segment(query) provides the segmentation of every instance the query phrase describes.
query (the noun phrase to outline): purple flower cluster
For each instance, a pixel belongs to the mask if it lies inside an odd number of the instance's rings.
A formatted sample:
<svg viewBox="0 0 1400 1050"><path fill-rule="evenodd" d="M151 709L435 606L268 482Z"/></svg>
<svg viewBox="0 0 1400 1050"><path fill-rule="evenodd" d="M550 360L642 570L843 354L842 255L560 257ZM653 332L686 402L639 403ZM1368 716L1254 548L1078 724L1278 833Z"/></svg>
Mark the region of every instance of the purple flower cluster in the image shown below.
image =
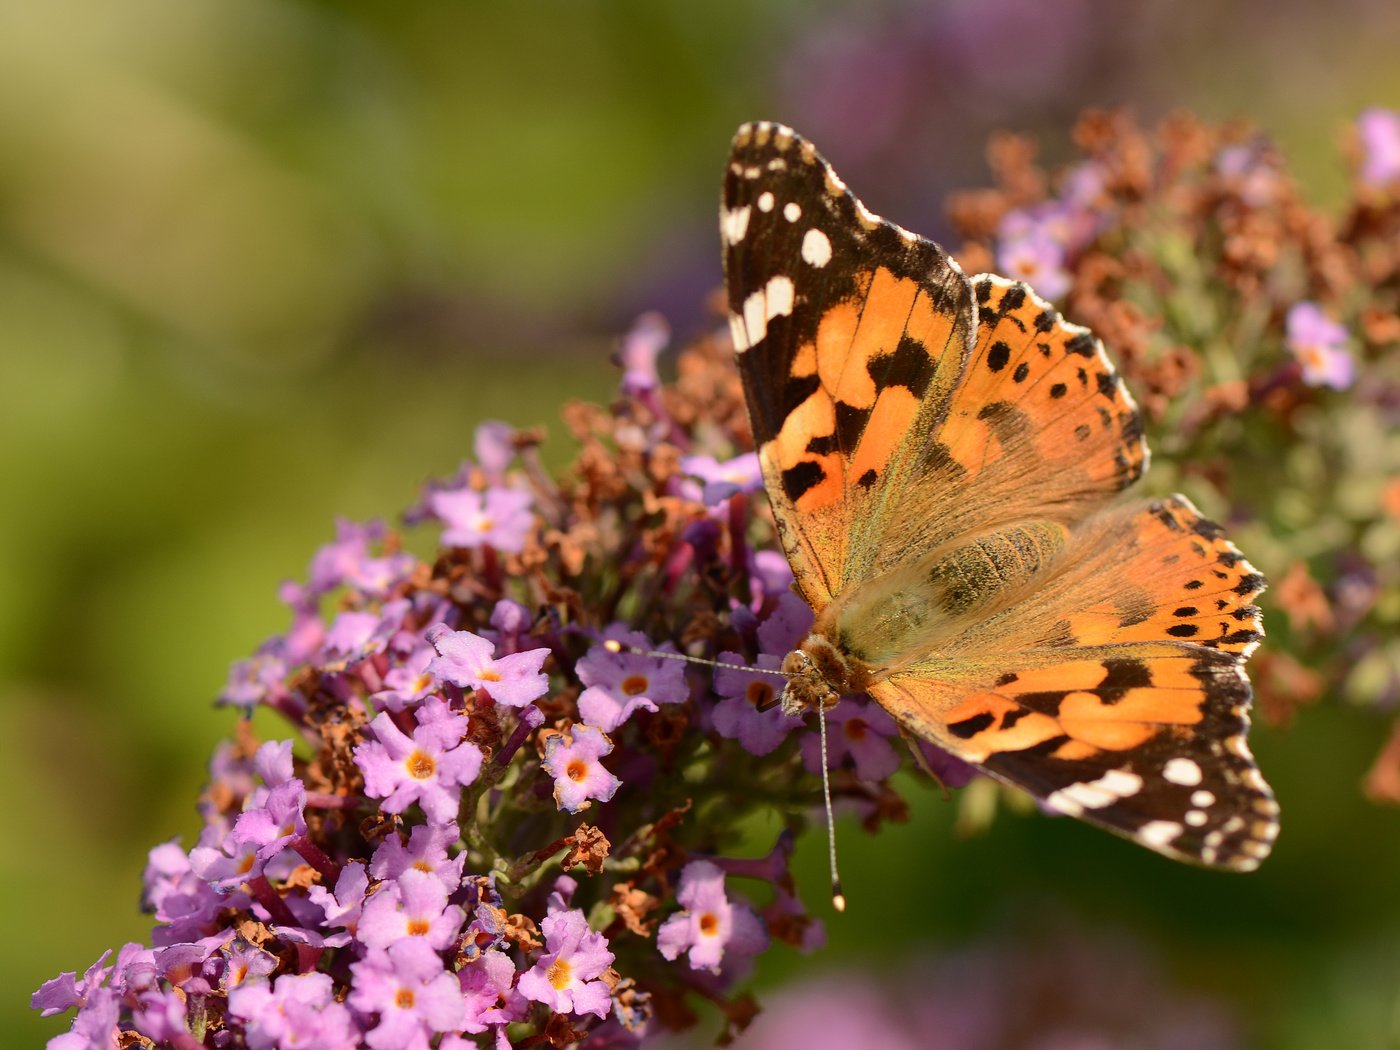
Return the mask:
<svg viewBox="0 0 1400 1050"><path fill-rule="evenodd" d="M57 1049L112 1046L121 1031L167 1047L428 1048L539 1045L639 1046L655 1024L653 1002L698 994L723 1005L733 983L775 942L809 950L823 943L821 924L804 909L787 868L794 835L818 798L813 734L772 703L783 679L771 673L812 624L759 507L764 497L755 456L714 421L743 419L738 401L717 402L712 389L663 388L652 367L665 330L649 320L628 338L622 401L573 424L583 448L576 470L554 482L537 466L529 442L506 426L486 425L478 434L475 459L448 481L431 483L407 520L439 529L440 547L430 563L401 552L397 535L382 525L339 523L336 538L312 559L306 582L282 588L293 623L232 670L221 700L245 711L264 706L290 722L288 738L258 743L245 731L214 754L197 843L155 846L146 871L144 901L156 923L150 939L44 984L32 1001L45 1015L76 1008L71 1030L50 1042ZM836 794L861 799L900 764L887 718L854 700L832 714ZM716 852L758 805L745 786L759 776L788 828L767 858L726 857ZM721 365L711 343L690 349L692 383L712 383ZM676 659L683 651L735 665L711 670ZM745 897L744 882L761 889L762 909Z"/></svg>

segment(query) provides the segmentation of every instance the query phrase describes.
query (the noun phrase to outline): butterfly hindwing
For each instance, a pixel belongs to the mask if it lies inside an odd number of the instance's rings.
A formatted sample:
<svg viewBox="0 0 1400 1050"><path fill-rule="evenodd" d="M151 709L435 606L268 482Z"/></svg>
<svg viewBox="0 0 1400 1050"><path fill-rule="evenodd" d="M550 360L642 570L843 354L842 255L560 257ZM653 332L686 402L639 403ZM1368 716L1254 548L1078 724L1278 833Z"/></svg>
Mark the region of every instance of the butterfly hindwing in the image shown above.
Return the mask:
<svg viewBox="0 0 1400 1050"><path fill-rule="evenodd" d="M1277 833L1277 806L1247 747L1250 687L1242 665L1262 634L1255 597L1264 587L1263 577L1181 496L1153 503L1115 508L1081 526L1046 584L957 641L870 688L871 695L913 731L1033 794L1056 810L1111 828L1165 854L1213 866L1243 870L1258 866Z"/></svg>

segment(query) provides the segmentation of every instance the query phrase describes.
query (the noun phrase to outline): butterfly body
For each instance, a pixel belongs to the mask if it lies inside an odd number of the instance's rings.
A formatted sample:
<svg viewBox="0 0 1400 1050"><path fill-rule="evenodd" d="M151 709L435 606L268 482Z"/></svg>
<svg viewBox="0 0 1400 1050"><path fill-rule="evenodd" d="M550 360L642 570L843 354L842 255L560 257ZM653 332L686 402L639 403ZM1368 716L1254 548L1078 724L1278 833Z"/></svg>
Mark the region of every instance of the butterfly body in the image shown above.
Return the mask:
<svg viewBox="0 0 1400 1050"><path fill-rule="evenodd" d="M781 543L816 620L809 636L783 663L790 676L782 703L791 712L833 704L842 695L866 692L912 732L1040 798L1049 808L1099 824L1172 857L1239 871L1258 866L1277 833L1277 806L1244 740L1250 691L1242 664L1263 633L1254 598L1264 580L1183 496L1150 503L1114 498L1147 468L1140 416L1098 341L1024 286L990 274L967 277L941 248L869 213L807 141L779 124L751 124L739 129L726 174L721 224L733 338L759 456Z"/></svg>

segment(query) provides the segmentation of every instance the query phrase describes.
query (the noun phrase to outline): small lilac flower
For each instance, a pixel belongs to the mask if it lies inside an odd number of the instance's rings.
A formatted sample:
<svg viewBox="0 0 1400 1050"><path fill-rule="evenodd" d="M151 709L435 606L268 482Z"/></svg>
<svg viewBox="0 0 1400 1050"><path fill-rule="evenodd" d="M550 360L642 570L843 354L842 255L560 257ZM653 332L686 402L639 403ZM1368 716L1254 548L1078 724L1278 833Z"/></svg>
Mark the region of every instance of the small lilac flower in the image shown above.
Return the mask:
<svg viewBox="0 0 1400 1050"><path fill-rule="evenodd" d="M187 1018L187 998L177 989L151 988L141 994L132 1013L132 1027L139 1033L157 1045L185 1044L192 1039Z"/></svg>
<svg viewBox="0 0 1400 1050"><path fill-rule="evenodd" d="M384 674L383 683L386 688L373 694L372 699L384 708L396 712L419 702L432 693L438 686L438 680L429 670L430 664L437 654L432 646L426 643L417 646L402 658L402 662L392 667Z"/></svg>
<svg viewBox="0 0 1400 1050"><path fill-rule="evenodd" d="M415 937L395 942L386 950L372 952L361 961L350 966L354 976L348 1003L363 1014L378 1014L378 1025L365 1036L365 1042L376 1050L398 1050L405 1047L424 1046L434 1033L460 1030L467 1020L467 1007L457 978L446 970L440 957L423 939Z"/></svg>
<svg viewBox="0 0 1400 1050"><path fill-rule="evenodd" d="M754 597L753 609L758 610L769 597L776 596L780 597L790 594L790 587L794 579L790 565L785 555L780 551L768 549L751 552L748 562L750 585Z"/></svg>
<svg viewBox="0 0 1400 1050"><path fill-rule="evenodd" d="M884 779L899 769L901 759L889 738L898 734L897 724L878 705L846 699L827 712L829 749L828 762L833 769L841 766L848 755L854 765L856 776L863 780L876 781ZM801 741L804 764L810 772L821 773L820 737L816 732L809 732Z"/></svg>
<svg viewBox="0 0 1400 1050"><path fill-rule="evenodd" d="M658 388L660 381L656 366L657 357L670 341L669 325L659 313L649 312L639 317L624 340L617 354L617 360L624 371L621 386L622 392L633 396Z"/></svg>
<svg viewBox="0 0 1400 1050"><path fill-rule="evenodd" d="M384 523L377 521L361 524L342 519L337 522L337 538L319 550L312 560L309 572L308 589L318 595L327 593L343 585L349 585L369 595L381 596L411 569L415 559L406 555L377 558L370 555L371 546L382 543L387 533Z"/></svg>
<svg viewBox="0 0 1400 1050"><path fill-rule="evenodd" d="M689 691L680 661L643 655L626 651L614 653L602 645L596 645L576 664L576 672L586 688L579 697L578 708L585 722L611 733L639 708L655 712L658 704L680 703L688 699ZM605 632L604 637L637 648L656 649L642 633L614 627Z"/></svg>
<svg viewBox="0 0 1400 1050"><path fill-rule="evenodd" d="M380 808L387 813L400 813L417 801L430 821L442 823L455 819L460 801L460 789L473 783L480 772L483 756L477 745L463 741L467 728L467 718L452 714L445 701L433 698L425 702L416 713L419 725L411 738L401 731L388 713L380 713L368 727L377 739L363 742L354 750L354 759L364 775L366 795L384 799Z"/></svg>
<svg viewBox="0 0 1400 1050"><path fill-rule="evenodd" d="M433 874L410 868L395 881L386 883L365 902L356 937L370 949L386 948L404 938L419 938L438 951L445 950L456 936L465 920L465 914L461 906L448 904L448 895L441 881Z"/></svg>
<svg viewBox="0 0 1400 1050"><path fill-rule="evenodd" d="M727 953L742 956L752 955L764 949L768 942L767 931L755 913L745 903L731 903L724 892L724 871L710 861L698 860L688 863L682 870L676 897L683 910L669 917L657 931L657 947L665 959L674 960L683 952L687 953L690 967L718 973Z"/></svg>
<svg viewBox="0 0 1400 1050"><path fill-rule="evenodd" d="M620 784L619 779L601 765L600 758L613 750L613 744L601 731L589 725L575 724L571 730L572 741L566 744L564 735L553 735L548 738L542 766L554 779L554 797L559 808L575 814L589 807L591 798L603 802L610 800Z"/></svg>
<svg viewBox="0 0 1400 1050"><path fill-rule="evenodd" d="M449 894L455 893L461 884L465 854L449 858L448 849L458 840L459 834L455 821L442 824L419 825L412 828L407 846L397 834L388 835L374 852L369 868L370 873L378 880L394 880L410 869L435 875Z"/></svg>
<svg viewBox="0 0 1400 1050"><path fill-rule="evenodd" d="M148 854L148 863L143 876L145 902L160 924L153 935L158 943L169 944L197 938L208 933L217 924L219 913L247 898L220 892L194 871L190 858L176 841L155 846ZM218 832L205 829L210 841L217 841ZM248 853L255 858L256 848L251 846Z"/></svg>
<svg viewBox="0 0 1400 1050"><path fill-rule="evenodd" d="M121 1000L115 991L105 988L95 990L79 1009L69 1032L50 1039L47 1044L47 1050L112 1050L118 1046L118 1023L120 1019Z"/></svg>
<svg viewBox="0 0 1400 1050"><path fill-rule="evenodd" d="M723 698L714 706L711 716L715 730L723 737L736 740L753 755L765 755L776 749L792 730L803 724L800 718L783 714L774 700L785 684L782 678L754 671L721 667L715 670L714 691ZM754 663L757 668L778 669L782 658L762 652ZM718 658L721 663L745 664L744 656L733 652L722 652Z"/></svg>
<svg viewBox="0 0 1400 1050"><path fill-rule="evenodd" d="M274 638L265 643L254 656L246 660L236 662L232 665L225 685L218 698L220 703L250 709L260 703L273 703L284 694L288 665L283 657L284 641L280 638Z"/></svg>
<svg viewBox="0 0 1400 1050"><path fill-rule="evenodd" d="M74 1007L84 1005L88 997L100 989L113 968L105 965L112 953L109 948L86 970L83 979L77 980L75 971L67 971L45 982L31 997L31 1008L41 1010L41 1017L47 1017Z"/></svg>
<svg viewBox="0 0 1400 1050"><path fill-rule="evenodd" d="M944 750L926 741L918 740L917 746L927 765L938 781L945 787L954 789L964 787L980 774L978 769Z"/></svg>
<svg viewBox="0 0 1400 1050"><path fill-rule="evenodd" d="M1362 112L1356 122L1363 155L1359 176L1364 185L1377 189L1386 188L1400 180L1400 113L1374 106Z"/></svg>
<svg viewBox="0 0 1400 1050"><path fill-rule="evenodd" d="M244 1022L247 1046L253 1050L347 1050L357 1045L357 1032L348 1008L336 1000L332 978L323 972L280 976L272 982L250 982L231 989L228 999L229 1014Z"/></svg>
<svg viewBox="0 0 1400 1050"><path fill-rule="evenodd" d="M444 545L465 548L488 546L507 552L520 552L535 521L532 511L533 497L528 491L492 486L484 492L468 487L432 492L427 500L429 510L444 526L442 541Z"/></svg>
<svg viewBox="0 0 1400 1050"><path fill-rule="evenodd" d="M540 669L551 651L545 647L493 658L493 643L468 631L454 631L442 624L435 624L426 631L426 638L439 655L427 666L429 673L463 688L483 689L498 703L518 708L526 705L548 692L549 679Z"/></svg>
<svg viewBox="0 0 1400 1050"><path fill-rule="evenodd" d="M1244 202L1252 207L1261 208L1268 206L1277 196L1282 184L1279 172L1269 163L1269 156L1261 141L1228 146L1220 150L1216 158L1216 169Z"/></svg>
<svg viewBox="0 0 1400 1050"><path fill-rule="evenodd" d="M1354 362L1347 348L1348 334L1346 328L1330 319L1316 302L1303 301L1295 304L1289 310L1286 321L1286 341L1289 349L1301 365L1304 382L1311 386L1325 386L1340 390L1350 387L1354 377Z"/></svg>
<svg viewBox="0 0 1400 1050"><path fill-rule="evenodd" d="M281 656L289 666L297 666L310 660L319 652L324 641L326 629L319 610L319 596L309 589L289 580L279 588L279 599L293 611L293 623L284 636L271 640L281 646Z"/></svg>
<svg viewBox="0 0 1400 1050"><path fill-rule="evenodd" d="M361 861L353 861L343 867L335 884L334 893L319 885L309 887L307 891L308 899L324 911L324 926L344 928L353 936L358 928L368 887L368 878L365 864Z"/></svg>
<svg viewBox="0 0 1400 1050"><path fill-rule="evenodd" d="M489 623L499 633L498 645L505 653L514 653L519 651L522 637L529 631L534 620L534 616L526 606L509 598L503 598L494 606Z"/></svg>
<svg viewBox="0 0 1400 1050"><path fill-rule="evenodd" d="M482 472L490 483L498 485L504 482L506 470L516 453L514 439L518 430L505 422L492 420L483 422L477 427L474 437L474 451Z"/></svg>
<svg viewBox="0 0 1400 1050"><path fill-rule="evenodd" d="M279 960L275 955L246 941L239 937L223 949L226 959L223 974L223 987L226 992L250 982L257 982L275 971Z"/></svg>
<svg viewBox="0 0 1400 1050"><path fill-rule="evenodd" d="M760 652L781 658L794 649L810 632L814 618L811 607L797 595L787 589L779 598L773 610L757 628L757 636Z"/></svg>
<svg viewBox="0 0 1400 1050"><path fill-rule="evenodd" d="M708 506L718 505L738 493L751 493L759 491L764 486L757 453L747 452L721 463L716 461L713 457L704 455L693 455L682 458L680 465L683 472L699 478L704 484L701 501Z"/></svg>
<svg viewBox="0 0 1400 1050"><path fill-rule="evenodd" d="M547 951L530 970L520 976L517 986L520 993L531 1000L543 1003L555 1013L592 1014L600 1018L606 1017L611 1007L610 992L607 983L597 978L612 964L615 955L607 949L606 937L590 929L582 910L554 912L544 918L541 927L545 937Z"/></svg>
<svg viewBox="0 0 1400 1050"><path fill-rule="evenodd" d="M471 963L461 968L457 974L466 1008L467 1016L462 1026L464 1032L474 1034L485 1032L490 1025L505 1024L523 1017L523 1011L510 1009L509 1005L512 999L520 999L512 991L516 970L508 955L498 950L487 950Z"/></svg>
<svg viewBox="0 0 1400 1050"><path fill-rule="evenodd" d="M323 646L323 658L333 666L348 664L385 651L394 635L402 629L404 618L410 610L410 602L401 599L386 603L378 614L369 612L344 611L337 615L327 632Z"/></svg>
<svg viewBox="0 0 1400 1050"><path fill-rule="evenodd" d="M1033 230L1016 236L1002 236L999 241L997 256L998 267L1008 278L1026 283L1043 298L1053 301L1060 300L1072 288L1072 278L1066 267L1065 247L1042 230Z"/></svg>

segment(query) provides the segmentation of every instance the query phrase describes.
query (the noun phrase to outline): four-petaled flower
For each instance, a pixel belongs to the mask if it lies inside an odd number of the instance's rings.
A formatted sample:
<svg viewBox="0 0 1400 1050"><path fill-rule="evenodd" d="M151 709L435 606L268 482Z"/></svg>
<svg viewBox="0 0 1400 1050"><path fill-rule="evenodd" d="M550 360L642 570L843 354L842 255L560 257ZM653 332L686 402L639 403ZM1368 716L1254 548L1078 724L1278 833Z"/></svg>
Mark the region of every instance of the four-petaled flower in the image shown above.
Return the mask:
<svg viewBox="0 0 1400 1050"><path fill-rule="evenodd" d="M1363 184L1380 190L1400 181L1400 112L1373 106L1362 112L1356 122L1358 135L1362 149L1362 160L1359 176Z"/></svg>
<svg viewBox="0 0 1400 1050"><path fill-rule="evenodd" d="M705 455L691 455L681 459L681 470L700 479L704 484L701 501L708 506L714 506L739 493L751 493L759 491L764 485L757 452L746 452L724 462L718 462L715 458Z"/></svg>
<svg viewBox="0 0 1400 1050"><path fill-rule="evenodd" d="M589 807L591 798L604 802L610 800L620 784L620 780L601 765L600 758L613 750L612 742L597 728L583 724L574 724L570 730L571 740L567 742L562 734L550 736L547 741L543 767L554 779L554 797L558 806L573 814Z"/></svg>
<svg viewBox="0 0 1400 1050"><path fill-rule="evenodd" d="M543 919L542 928L546 941L546 952L532 968L519 977L517 988L528 999L543 1003L555 1013L592 1014L601 1018L607 1016L611 1005L609 985L599 978L610 966L614 958L605 936L590 929L582 910L556 911Z"/></svg>
<svg viewBox="0 0 1400 1050"><path fill-rule="evenodd" d="M1311 386L1326 386L1340 390L1350 386L1354 376L1354 362L1347 348L1349 338L1346 328L1329 318L1317 303L1309 301L1295 303L1289 310L1286 321L1286 339L1288 347L1301 366L1304 382Z"/></svg>
<svg viewBox="0 0 1400 1050"><path fill-rule="evenodd" d="M899 731L893 719L875 704L846 699L827 712L829 748L828 763L833 768L840 767L849 755L857 777L864 780L877 781L892 775L900 767L900 756L889 739ZM821 769L820 739L817 733L809 733L800 740L804 762L810 772L819 773Z"/></svg>
<svg viewBox="0 0 1400 1050"><path fill-rule="evenodd" d="M458 905L448 903L448 892L439 878L432 873L410 868L395 881L386 883L366 901L358 925L357 938L370 949L386 948L404 938L420 938L437 951L445 950L456 936L465 920L464 910Z"/></svg>
<svg viewBox="0 0 1400 1050"><path fill-rule="evenodd" d="M354 750L354 759L364 775L366 795L385 799L380 805L385 812L400 813L417 801L430 821L442 823L455 819L460 801L460 789L473 783L480 771L484 756L476 745L463 740L467 729L467 718L450 713L444 700L430 697L416 713L419 724L412 737L405 734L387 712L379 714L368 727L376 739L363 742Z"/></svg>
<svg viewBox="0 0 1400 1050"><path fill-rule="evenodd" d="M527 491L513 488L489 487L484 492L468 487L433 492L428 499L428 508L443 524L442 542L449 546L464 548L488 546L500 551L517 553L522 551L535 520L532 512L533 496Z"/></svg>
<svg viewBox="0 0 1400 1050"><path fill-rule="evenodd" d="M800 718L783 714L776 701L783 686L783 679L755 670L740 670L733 667L721 667L715 671L714 691L722 698L711 711L714 729L723 737L738 740L743 747L754 755L765 755L775 750L792 730L803 723ZM753 665L761 669L778 669L782 659L767 653L760 653ZM718 658L721 663L740 665L746 663L740 653L722 652Z"/></svg>
<svg viewBox="0 0 1400 1050"><path fill-rule="evenodd" d="M350 1012L344 1004L336 1000L333 979L322 972L296 975L287 974L270 981L250 981L231 989L228 999L229 1013L245 1023L246 1042L250 1050L346 1050L357 1045L357 1029L353 1026Z"/></svg>
<svg viewBox="0 0 1400 1050"><path fill-rule="evenodd" d="M495 658L491 641L467 631L454 631L443 624L434 624L424 635L438 654L428 665L428 672L442 680L466 688L482 689L496 702L512 707L522 707L548 692L549 681L541 668L550 651L544 647Z"/></svg>
<svg viewBox="0 0 1400 1050"><path fill-rule="evenodd" d="M727 953L740 956L752 955L766 947L768 939L766 930L757 915L744 904L730 901L724 891L724 871L710 861L699 860L688 863L682 870L677 898L683 910L669 917L657 931L657 948L670 961L686 951L690 967L718 973Z"/></svg>
<svg viewBox="0 0 1400 1050"><path fill-rule="evenodd" d="M578 701L579 712L585 722L609 733L622 724L639 708L655 712L658 704L673 704L685 701L689 693L681 661L624 651L614 652L602 645L596 645L576 663L576 674L586 687ZM641 632L613 628L605 633L605 638L638 649L655 649Z"/></svg>
<svg viewBox="0 0 1400 1050"><path fill-rule="evenodd" d="M394 1050L411 1047L426 1047L433 1033L461 1030L467 1020L467 1007L457 978L446 970L440 957L424 939L413 937L395 942L385 950L371 951L362 961L352 964L353 980L348 1002L354 1008L367 1014L378 1014L378 1024L365 1036L365 1042L376 1050Z"/></svg>

